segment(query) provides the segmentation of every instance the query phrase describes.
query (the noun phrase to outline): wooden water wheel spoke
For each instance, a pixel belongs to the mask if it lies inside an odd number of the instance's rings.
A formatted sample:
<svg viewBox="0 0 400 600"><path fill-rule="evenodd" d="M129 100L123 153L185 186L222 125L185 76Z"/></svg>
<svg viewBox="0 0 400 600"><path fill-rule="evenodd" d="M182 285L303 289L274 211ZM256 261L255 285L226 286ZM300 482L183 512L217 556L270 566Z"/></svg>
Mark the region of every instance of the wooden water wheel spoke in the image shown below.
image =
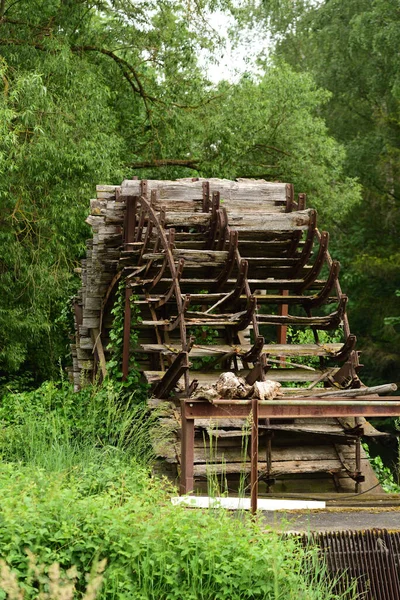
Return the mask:
<svg viewBox="0 0 400 600"><path fill-rule="evenodd" d="M322 232L319 241L319 247L318 252L313 265L309 272L305 275L304 280L301 286L299 286L299 290L303 291L309 288L313 284L320 273L324 264L326 260L326 256L328 248L329 240L329 234L326 232Z"/></svg>
<svg viewBox="0 0 400 600"><path fill-rule="evenodd" d="M306 239L300 253L298 255L298 261L296 265L291 274L295 278L301 270L306 264L310 257L314 243L315 235L315 231L317 222L317 218L316 211L312 211L310 215L310 221Z"/></svg>

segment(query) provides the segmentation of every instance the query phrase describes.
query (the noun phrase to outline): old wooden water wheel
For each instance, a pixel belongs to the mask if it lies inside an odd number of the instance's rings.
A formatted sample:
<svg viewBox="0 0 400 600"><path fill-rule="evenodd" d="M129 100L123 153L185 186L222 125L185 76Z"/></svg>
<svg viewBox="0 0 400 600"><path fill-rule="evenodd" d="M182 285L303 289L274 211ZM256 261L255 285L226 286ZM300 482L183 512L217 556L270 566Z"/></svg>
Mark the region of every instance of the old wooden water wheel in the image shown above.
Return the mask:
<svg viewBox="0 0 400 600"><path fill-rule="evenodd" d="M150 384L150 406L167 403L165 419L172 433L169 445L164 443L157 449L161 459L182 473L182 491L187 491L195 484L201 487L211 473L229 488L251 471L250 454L256 452L257 481L263 481L267 490L306 491L347 490L352 481L360 492L366 476L368 485L376 483L360 442L362 435L380 435L361 415L393 414L393 406L370 407L378 397L360 383L356 337L351 334L346 312L347 297L343 294L338 279L340 264L331 258L328 248L329 234L318 229L316 211L306 207L306 196L300 193L295 200L293 185L261 181L184 179L176 181L124 181L121 186L98 186L87 222L93 227L93 239L88 241L87 257L82 263L82 287L74 302L76 327L73 374L76 389L86 379L105 376L112 308L119 282L124 281L125 305L123 372L127 377L132 355L139 364L142 376ZM258 393L257 448L246 443L251 433L248 420L257 382L268 381L281 383L270 396L276 411ZM229 396L236 411L227 409L227 397L217 393L207 399L205 390L213 389L221 374L229 372L239 377L246 390ZM332 414L329 399L333 396L335 405L359 393L365 401L358 411L349 409L350 401ZM133 304L142 317L134 326L138 332L138 344L130 346L131 313ZM181 452L181 409L184 413L184 448ZM191 437L190 426L195 432L194 443Z"/></svg>

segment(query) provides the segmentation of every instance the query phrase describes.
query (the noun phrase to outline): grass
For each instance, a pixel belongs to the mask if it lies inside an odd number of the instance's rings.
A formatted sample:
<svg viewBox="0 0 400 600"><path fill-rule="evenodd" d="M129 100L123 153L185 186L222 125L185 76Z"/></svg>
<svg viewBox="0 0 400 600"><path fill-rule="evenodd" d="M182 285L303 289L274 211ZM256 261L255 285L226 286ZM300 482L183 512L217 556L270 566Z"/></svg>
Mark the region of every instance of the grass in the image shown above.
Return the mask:
<svg viewBox="0 0 400 600"><path fill-rule="evenodd" d="M203 511L171 506L170 496L176 493L167 482L154 478L149 467L152 459L151 435L160 435L155 422L144 406L120 401L112 385L74 395L67 384L46 384L36 392L6 395L0 407L0 446L3 460L0 464L0 554L2 558L0 578L0 598L12 597L7 591L7 574L24 594L24 598L68 598L52 591L52 574L56 573L61 587L68 585L73 597L83 598L88 588L86 573L95 572L99 564L105 565L101 587L96 588L96 597L104 599L171 600L262 600L329 600L335 597L314 549L304 550L294 538L284 539L276 532L265 532L261 521L253 521L246 515L236 517L220 509ZM40 577L32 577L32 555L41 571ZM68 573L74 573L72 588Z"/></svg>

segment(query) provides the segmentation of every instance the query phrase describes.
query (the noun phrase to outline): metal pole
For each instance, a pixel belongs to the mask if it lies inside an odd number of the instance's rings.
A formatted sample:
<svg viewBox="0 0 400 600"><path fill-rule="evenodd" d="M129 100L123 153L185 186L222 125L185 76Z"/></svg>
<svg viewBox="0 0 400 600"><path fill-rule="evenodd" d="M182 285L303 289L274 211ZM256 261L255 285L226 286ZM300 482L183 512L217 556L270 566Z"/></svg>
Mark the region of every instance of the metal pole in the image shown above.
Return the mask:
<svg viewBox="0 0 400 600"><path fill-rule="evenodd" d="M181 467L180 490L180 494L187 494L193 491L194 487L194 419L188 419L186 415L186 405L185 400L181 400L181 419L182 425L181 432L182 430L181 444Z"/></svg>
<svg viewBox="0 0 400 600"><path fill-rule="evenodd" d="M255 515L257 511L258 485L258 428L259 410L258 399L252 399L252 419L251 442L251 511L252 515Z"/></svg>
<svg viewBox="0 0 400 600"><path fill-rule="evenodd" d="M355 447L355 458L356 468L355 468L357 476L358 478L361 474L361 439L360 435L357 435L357 437ZM357 479L355 486L355 492L360 494L361 490L361 482ZM355 417L355 422L356 426L360 426L360 421L359 417Z"/></svg>
<svg viewBox="0 0 400 600"><path fill-rule="evenodd" d="M291 406L305 407L328 406L326 407L339 406L347 406L351 407L364 406L382 407L389 406L400 406L400 403L397 396L396 399L390 400L377 400L369 401L361 399L357 401L336 399L327 400L313 399L311 401L303 400L282 400L260 401L260 406L273 406L293 407ZM253 401L245 400L236 400L233 402L229 400L213 400L211 405L218 406L244 406L249 405ZM279 415L275 418L284 418L284 415Z"/></svg>
<svg viewBox="0 0 400 600"><path fill-rule="evenodd" d="M277 344L282 345L287 344L287 325L282 324L278 326L277 339ZM288 304L280 304L278 307L278 316L288 316ZM285 365L286 359L283 355L280 358L280 363L283 368ZM283 296L288 296L289 293L288 290L283 290L279 293Z"/></svg>

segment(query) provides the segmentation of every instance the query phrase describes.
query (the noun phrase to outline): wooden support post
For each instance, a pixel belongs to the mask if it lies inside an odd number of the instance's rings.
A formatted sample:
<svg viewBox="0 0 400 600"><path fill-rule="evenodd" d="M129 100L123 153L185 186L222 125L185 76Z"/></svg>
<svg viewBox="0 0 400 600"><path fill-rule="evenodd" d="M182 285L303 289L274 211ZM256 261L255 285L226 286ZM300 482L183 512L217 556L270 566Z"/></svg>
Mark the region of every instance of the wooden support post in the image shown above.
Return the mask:
<svg viewBox="0 0 400 600"><path fill-rule="evenodd" d="M129 244L135 241L135 236L136 212L138 197L134 196L126 196L126 207L124 229L124 238L125 250L129 250Z"/></svg>
<svg viewBox="0 0 400 600"><path fill-rule="evenodd" d="M294 206L294 188L293 184L286 184L286 212L290 212L293 210Z"/></svg>
<svg viewBox="0 0 400 600"><path fill-rule="evenodd" d="M210 212L210 185L208 181L204 181L202 185L202 211L206 213Z"/></svg>
<svg viewBox="0 0 400 600"><path fill-rule="evenodd" d="M194 487L194 419L187 417L185 400L181 400L181 419L182 423L181 430L181 467L180 490L180 494L187 494L193 491Z"/></svg>
<svg viewBox="0 0 400 600"><path fill-rule="evenodd" d="M287 344L287 325L282 324L278 326L277 339L277 344ZM288 304L280 304L278 307L278 316L288 316ZM282 290L281 293L282 296L288 296L289 293L288 290ZM285 366L285 357L280 357L281 366Z"/></svg>
<svg viewBox="0 0 400 600"><path fill-rule="evenodd" d="M255 515L257 511L258 487L258 432L259 408L258 399L252 399L251 405L252 407L252 418L251 441L251 480L250 484L251 490L251 511L252 515Z"/></svg>
<svg viewBox="0 0 400 600"><path fill-rule="evenodd" d="M125 302L124 319L123 342L123 349L122 366L123 380L126 380L128 375L129 369L130 340L131 320L131 305L130 300L132 293L131 288L125 288Z"/></svg>

